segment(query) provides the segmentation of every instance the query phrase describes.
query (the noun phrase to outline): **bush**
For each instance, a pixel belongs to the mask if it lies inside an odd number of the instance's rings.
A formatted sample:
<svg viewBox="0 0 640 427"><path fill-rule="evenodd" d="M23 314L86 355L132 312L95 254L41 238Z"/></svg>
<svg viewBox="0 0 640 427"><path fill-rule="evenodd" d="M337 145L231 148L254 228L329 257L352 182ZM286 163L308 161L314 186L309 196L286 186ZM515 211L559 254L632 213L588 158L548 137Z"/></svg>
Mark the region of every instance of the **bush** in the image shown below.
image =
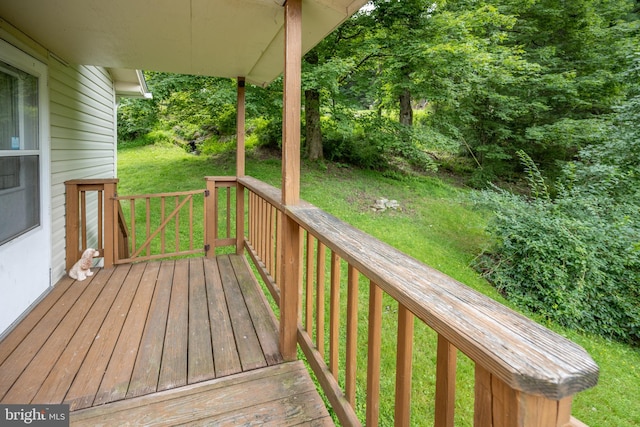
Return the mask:
<svg viewBox="0 0 640 427"><path fill-rule="evenodd" d="M478 258L477 266L496 287L517 304L565 326L640 345L640 226L637 221L638 205L615 199L593 189L594 183L585 186L569 182L559 186L558 197L552 199L539 172L529 158L523 157L531 190L531 198L515 195L499 189L479 193L478 202L493 209L496 213L488 228L495 239L495 247Z"/></svg>
<svg viewBox="0 0 640 427"><path fill-rule="evenodd" d="M399 162L406 162L415 168L423 171L436 169L435 163L424 150L423 134L413 128L401 125L397 121L371 113L363 113L348 120L324 117L321 121L324 138L323 144L325 157L333 161L347 163L366 169L379 170L386 170L394 167Z"/></svg>

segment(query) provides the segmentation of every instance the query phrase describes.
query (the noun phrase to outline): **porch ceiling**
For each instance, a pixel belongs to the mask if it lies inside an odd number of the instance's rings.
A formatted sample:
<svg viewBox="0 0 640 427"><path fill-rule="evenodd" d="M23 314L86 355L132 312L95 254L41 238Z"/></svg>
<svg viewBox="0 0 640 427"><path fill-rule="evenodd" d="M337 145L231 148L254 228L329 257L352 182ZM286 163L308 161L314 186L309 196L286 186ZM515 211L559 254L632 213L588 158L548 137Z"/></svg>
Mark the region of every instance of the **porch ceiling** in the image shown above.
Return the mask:
<svg viewBox="0 0 640 427"><path fill-rule="evenodd" d="M282 72L284 59L283 0L8 0L0 2L0 17L28 35L48 50L67 62L116 68L149 70L226 77L244 76L249 82L265 86ZM308 51L341 23L365 4L368 0L303 0L303 52Z"/></svg>

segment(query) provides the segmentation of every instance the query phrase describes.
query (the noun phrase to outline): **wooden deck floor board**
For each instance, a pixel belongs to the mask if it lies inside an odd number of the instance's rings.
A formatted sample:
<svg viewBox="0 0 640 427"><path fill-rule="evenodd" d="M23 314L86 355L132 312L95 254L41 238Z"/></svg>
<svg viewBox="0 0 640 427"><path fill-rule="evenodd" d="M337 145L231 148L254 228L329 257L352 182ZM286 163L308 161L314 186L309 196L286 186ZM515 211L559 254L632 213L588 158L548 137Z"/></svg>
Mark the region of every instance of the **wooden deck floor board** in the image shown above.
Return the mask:
<svg viewBox="0 0 640 427"><path fill-rule="evenodd" d="M73 413L71 420L73 426L128 425L142 425L169 426L185 424L194 425L271 425L275 426L298 425L332 425L331 420L302 362L290 362L266 368L164 392Z"/></svg>
<svg viewBox="0 0 640 427"><path fill-rule="evenodd" d="M126 395L137 355L150 305L155 289L156 281L160 267L159 261L147 264L136 293L130 310L127 315L122 331L118 339L102 381L95 397L93 405L97 405L124 399Z"/></svg>
<svg viewBox="0 0 640 427"><path fill-rule="evenodd" d="M0 355L5 355L0 367L0 403L69 403L74 423L81 425L137 425L141 422L149 424L232 425L241 422L250 425L333 425L302 362L284 363L278 350L277 325L245 260L236 255L222 255L212 259L199 259L142 263L97 270L94 276L82 282L63 279L20 324L0 342Z"/></svg>
<svg viewBox="0 0 640 427"><path fill-rule="evenodd" d="M75 281L71 278L65 277L49 292L45 299L35 306L15 328L11 332L2 342L3 344L0 348L0 366L33 330L40 320L48 314L51 309ZM55 327L49 322L51 327Z"/></svg>
<svg viewBox="0 0 640 427"><path fill-rule="evenodd" d="M11 387L59 324L85 289L81 282L73 282L73 283L40 321L37 328L34 327L15 349L12 350L0 367L0 399L3 399L5 395ZM12 344L12 336L14 331L2 341L3 347L6 340L10 344ZM48 297L45 299L48 304ZM17 329L21 329L19 324ZM89 281L93 280L92 276Z"/></svg>
<svg viewBox="0 0 640 427"><path fill-rule="evenodd" d="M238 281L230 261L228 258L221 258L218 262L228 306L235 339L242 367L244 371L267 366L267 362L262 352L261 347L248 310L238 283Z"/></svg>
<svg viewBox="0 0 640 427"><path fill-rule="evenodd" d="M172 285L175 263L171 261L163 261L161 265L154 294L139 349L126 397L131 398L156 391L162 359L162 354L166 329L168 312L171 297Z"/></svg>
<svg viewBox="0 0 640 427"><path fill-rule="evenodd" d="M157 385L157 391L183 386L187 384L187 354L184 350L188 345L189 266L189 260L183 259L175 262L168 316L161 361L159 379Z"/></svg>
<svg viewBox="0 0 640 427"><path fill-rule="evenodd" d="M69 404L71 410L86 408L92 405L103 378L126 319L126 315L130 310L143 273L145 269L145 264L135 264L131 268L108 315L97 334L86 357L65 397L64 401Z"/></svg>
<svg viewBox="0 0 640 427"><path fill-rule="evenodd" d="M82 286L86 283L86 287L80 296L67 313L64 318L51 334L25 369L1 400L6 403L30 403L43 382L66 347L69 341L75 334L88 312L95 302L108 278L112 275L113 269L108 270L99 270L92 278L91 282L86 281L80 282Z"/></svg>
<svg viewBox="0 0 640 427"><path fill-rule="evenodd" d="M107 279L102 290L82 323L36 394L33 399L37 401L47 401L52 402L66 395L92 344L120 289L128 272L126 267L115 270L111 276ZM94 286L98 284L94 281ZM61 399L58 403L62 403Z"/></svg>
<svg viewBox="0 0 640 427"><path fill-rule="evenodd" d="M240 359L235 342L229 311L224 294L219 268L217 263L205 263L205 279L207 294L208 308L210 320L213 355L214 365L216 377L222 377L236 373L241 372L242 368L240 363Z"/></svg>
<svg viewBox="0 0 640 427"><path fill-rule="evenodd" d="M188 376L187 381L189 384L214 378L215 376L211 338L204 269L202 259L197 258L190 261L189 298L189 323L188 360Z"/></svg>
<svg viewBox="0 0 640 427"><path fill-rule="evenodd" d="M277 340L278 332L278 326L275 319L269 310L267 301L250 272L249 267L245 259L239 257L231 258L232 264L241 290L245 301L254 308L249 313L267 363L271 365L283 362L279 349L279 344Z"/></svg>

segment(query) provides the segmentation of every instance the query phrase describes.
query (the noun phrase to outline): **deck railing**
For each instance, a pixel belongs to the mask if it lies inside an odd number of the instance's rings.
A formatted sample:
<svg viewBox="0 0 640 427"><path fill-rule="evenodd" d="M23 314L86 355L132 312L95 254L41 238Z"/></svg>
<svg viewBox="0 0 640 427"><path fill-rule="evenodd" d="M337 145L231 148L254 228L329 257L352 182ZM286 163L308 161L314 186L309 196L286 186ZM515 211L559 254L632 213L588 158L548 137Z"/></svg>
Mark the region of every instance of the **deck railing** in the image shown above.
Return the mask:
<svg viewBox="0 0 640 427"><path fill-rule="evenodd" d="M381 381L389 375L389 369L395 371L394 408L394 423L401 426L410 425L414 350L414 325L416 319L437 333L433 426L454 426L457 358L460 351L474 363L475 374L473 419L475 426L577 426L582 424L570 416L573 395L598 383L598 367L582 348L506 307L339 220L312 205L283 206L280 202L280 191L252 178L244 177L237 180L248 194L248 233L245 246L277 302L283 289L281 281L282 223L286 215L300 226L300 250L297 258L298 290L301 296L297 329L298 342L338 417L342 425L380 425ZM395 367L381 366L382 328L392 315L397 326ZM397 310L387 305L390 298L397 302ZM429 424L420 418L419 423Z"/></svg>
<svg viewBox="0 0 640 427"><path fill-rule="evenodd" d="M281 332L283 336L293 329L301 348L341 423L346 426L387 424L380 413L380 406L392 405L394 425L403 426L411 424L412 398L412 373L416 358L427 351L415 331L433 330L437 335L437 346L427 358L435 358L435 391L420 390L421 394L433 394L434 426L454 426L456 396L468 384L456 385L457 368L461 352L474 369L473 408L461 408L473 413L474 426L569 427L583 425L570 416L573 396L597 383L598 367L581 347L475 291L307 203L291 206L282 206L280 190L250 177L209 177L206 184L210 197L205 197L203 216L205 220L204 244L210 246L206 256L214 256L216 246L236 245L236 252L247 251L277 304L284 300L286 292L295 292L295 322L287 322L288 316L281 316ZM120 236L113 220L118 214L118 200L126 199L115 194L115 182L105 181L103 190L104 254L112 253L116 262ZM73 243L83 240L71 228L88 221L68 219L67 230L74 255L78 255ZM395 365L382 367L381 350L395 352ZM81 197L67 202L70 211L83 213ZM386 343L389 323L396 327L395 343ZM73 181L67 191L77 195L80 183ZM396 378L390 391L386 380L391 374ZM294 271L294 283L282 283ZM94 189L96 182L86 182L90 189ZM386 395L393 395L391 403L386 403ZM163 224L170 216L161 214ZM421 417L419 424L429 423Z"/></svg>
<svg viewBox="0 0 640 427"><path fill-rule="evenodd" d="M116 257L128 257L128 232L122 216L122 211L113 204L113 197L116 193L118 179L85 179L65 181L66 199L66 267L68 271L80 257L85 249L92 247L100 252L104 259L105 264L112 265ZM116 235L120 244L114 244L114 235Z"/></svg>
<svg viewBox="0 0 640 427"><path fill-rule="evenodd" d="M217 247L236 246L235 221L235 178L221 177L206 177L206 188L198 190L138 195L118 195L117 190L118 179L71 180L66 182L66 225L67 233L66 248L67 270L71 267L87 247L95 247L103 258L105 266L173 257L203 254L210 256L214 254ZM202 234L194 234L197 229L203 230Z"/></svg>

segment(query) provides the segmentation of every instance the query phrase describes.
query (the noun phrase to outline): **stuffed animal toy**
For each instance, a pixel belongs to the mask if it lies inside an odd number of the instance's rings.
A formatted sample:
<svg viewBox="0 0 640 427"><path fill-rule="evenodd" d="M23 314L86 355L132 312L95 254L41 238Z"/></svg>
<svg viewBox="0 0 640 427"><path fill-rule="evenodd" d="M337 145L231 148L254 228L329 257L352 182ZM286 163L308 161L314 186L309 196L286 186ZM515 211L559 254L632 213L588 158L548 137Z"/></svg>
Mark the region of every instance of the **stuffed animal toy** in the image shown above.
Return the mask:
<svg viewBox="0 0 640 427"><path fill-rule="evenodd" d="M87 276L91 276L94 274L90 269L93 264L93 258L99 256L99 252L92 248L87 248L83 253L81 259L77 261L69 271L68 274L70 277L79 281L85 280Z"/></svg>

